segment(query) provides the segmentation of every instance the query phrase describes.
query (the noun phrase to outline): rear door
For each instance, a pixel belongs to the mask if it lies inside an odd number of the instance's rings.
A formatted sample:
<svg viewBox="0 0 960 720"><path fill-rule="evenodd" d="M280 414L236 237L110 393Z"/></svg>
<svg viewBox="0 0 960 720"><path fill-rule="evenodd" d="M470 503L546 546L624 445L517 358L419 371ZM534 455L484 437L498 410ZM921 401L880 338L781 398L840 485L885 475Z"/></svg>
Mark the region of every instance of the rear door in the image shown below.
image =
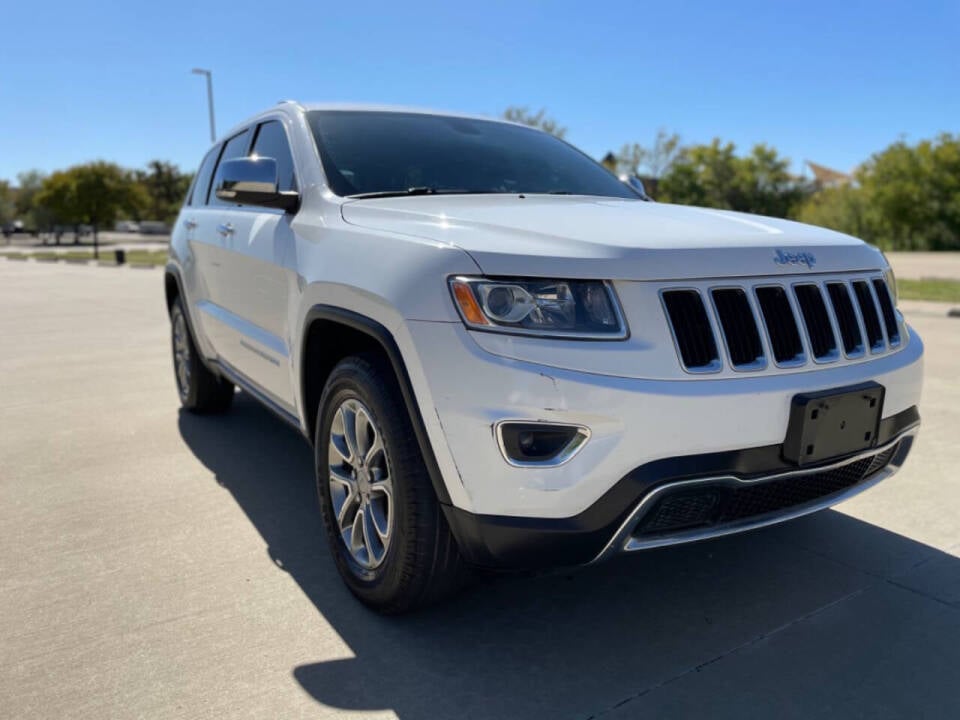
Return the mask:
<svg viewBox="0 0 960 720"><path fill-rule="evenodd" d="M194 241L193 245L198 271L202 276L205 287L204 296L195 301L206 336L213 346L218 358L230 360L235 339L235 333L229 318L224 312L224 296L229 293L229 288L236 280L228 276L224 258L225 230L223 218L225 203L216 198L215 190L219 182L220 168L225 160L246 156L253 132L248 128L224 141L215 168L212 180L205 194L203 206L195 213Z"/></svg>
<svg viewBox="0 0 960 720"><path fill-rule="evenodd" d="M294 236L290 224L293 216L281 210L225 203L214 197L211 201L219 243L219 278L216 295L217 310L226 336L221 355L234 369L270 399L290 412L295 410L288 324L288 303L296 285ZM279 118L264 121L252 128L249 154L276 159L280 190L298 190L298 182L285 127Z"/></svg>
<svg viewBox="0 0 960 720"><path fill-rule="evenodd" d="M188 254L180 259L187 293L194 307L201 309L210 299L210 276L217 237L212 226L208 221L207 201L213 175L223 148L223 144L217 144L210 150L201 163L184 208L179 217L179 224L173 231L173 239L184 238ZM208 344L216 351L215 338L210 334L213 329L205 320L205 313L192 313L192 318L201 337L208 342L201 344L206 348Z"/></svg>

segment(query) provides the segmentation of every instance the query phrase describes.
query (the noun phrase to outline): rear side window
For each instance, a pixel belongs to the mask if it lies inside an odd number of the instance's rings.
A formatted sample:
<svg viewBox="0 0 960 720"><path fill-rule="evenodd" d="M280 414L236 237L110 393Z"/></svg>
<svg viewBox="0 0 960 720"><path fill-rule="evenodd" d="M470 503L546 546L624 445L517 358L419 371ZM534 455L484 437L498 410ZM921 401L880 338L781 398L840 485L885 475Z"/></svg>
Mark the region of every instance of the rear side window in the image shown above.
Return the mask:
<svg viewBox="0 0 960 720"><path fill-rule="evenodd" d="M218 163L212 187L209 193L209 204L215 206L228 206L237 204L222 201L216 198L215 191L220 181L222 163L227 160L233 159L246 156L249 145L251 132L249 128L241 133L228 140L224 147L223 152Z"/></svg>
<svg viewBox="0 0 960 720"><path fill-rule="evenodd" d="M251 154L255 156L273 158L277 163L279 191L297 191L297 186L293 161L290 146L284 129L280 121L268 121L260 125Z"/></svg>
<svg viewBox="0 0 960 720"><path fill-rule="evenodd" d="M217 145L206 155L201 164L192 187L192 191L187 204L193 206L202 206L206 204L211 178L220 152L221 146Z"/></svg>

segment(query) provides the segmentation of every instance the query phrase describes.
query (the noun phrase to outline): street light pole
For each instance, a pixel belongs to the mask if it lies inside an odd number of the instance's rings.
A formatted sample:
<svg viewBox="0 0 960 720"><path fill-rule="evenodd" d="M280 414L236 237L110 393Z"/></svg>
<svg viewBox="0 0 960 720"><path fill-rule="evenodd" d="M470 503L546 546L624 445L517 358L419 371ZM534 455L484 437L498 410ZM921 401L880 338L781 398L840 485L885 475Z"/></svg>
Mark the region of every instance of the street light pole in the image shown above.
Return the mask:
<svg viewBox="0 0 960 720"><path fill-rule="evenodd" d="M216 138L214 114L214 107L212 83L212 73L209 69L195 68L191 70L193 74L202 75L206 77L207 92L208 98L209 118L211 142L215 142Z"/></svg>

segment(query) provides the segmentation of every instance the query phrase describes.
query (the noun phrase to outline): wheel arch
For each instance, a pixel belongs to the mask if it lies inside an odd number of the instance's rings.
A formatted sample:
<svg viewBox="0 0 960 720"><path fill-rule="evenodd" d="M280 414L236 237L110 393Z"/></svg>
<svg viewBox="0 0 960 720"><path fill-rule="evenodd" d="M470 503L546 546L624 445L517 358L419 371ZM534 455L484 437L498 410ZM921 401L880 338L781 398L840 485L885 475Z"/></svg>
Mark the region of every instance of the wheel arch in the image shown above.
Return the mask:
<svg viewBox="0 0 960 720"><path fill-rule="evenodd" d="M315 437L318 405L326 380L336 363L345 357L361 352L377 352L387 359L396 379L422 455L439 502L448 506L451 501L434 453L402 354L393 336L388 329L376 320L356 312L335 306L319 304L311 307L305 316L300 354L299 390L305 428L311 444Z"/></svg>
<svg viewBox="0 0 960 720"><path fill-rule="evenodd" d="M178 269L172 263L168 263L164 272L164 284L166 305L168 314L171 310L174 302L178 297L183 299L182 284Z"/></svg>

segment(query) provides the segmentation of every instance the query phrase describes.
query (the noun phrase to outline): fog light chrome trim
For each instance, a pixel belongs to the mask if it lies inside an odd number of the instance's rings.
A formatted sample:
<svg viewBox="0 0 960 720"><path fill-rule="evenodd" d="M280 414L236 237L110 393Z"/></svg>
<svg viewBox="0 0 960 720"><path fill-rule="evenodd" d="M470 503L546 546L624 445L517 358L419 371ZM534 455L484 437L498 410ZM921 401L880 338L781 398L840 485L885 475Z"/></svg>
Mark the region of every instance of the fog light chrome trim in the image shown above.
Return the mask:
<svg viewBox="0 0 960 720"><path fill-rule="evenodd" d="M592 433L586 426L516 418L512 418L499 421L494 426L494 433L501 455L509 465L520 468L549 468L558 467L568 462L584 447L591 437ZM507 452L503 436L503 426L512 424L520 424L541 426L545 429L555 428L572 429L576 431L573 437L557 454L547 459L525 461L513 459Z"/></svg>

